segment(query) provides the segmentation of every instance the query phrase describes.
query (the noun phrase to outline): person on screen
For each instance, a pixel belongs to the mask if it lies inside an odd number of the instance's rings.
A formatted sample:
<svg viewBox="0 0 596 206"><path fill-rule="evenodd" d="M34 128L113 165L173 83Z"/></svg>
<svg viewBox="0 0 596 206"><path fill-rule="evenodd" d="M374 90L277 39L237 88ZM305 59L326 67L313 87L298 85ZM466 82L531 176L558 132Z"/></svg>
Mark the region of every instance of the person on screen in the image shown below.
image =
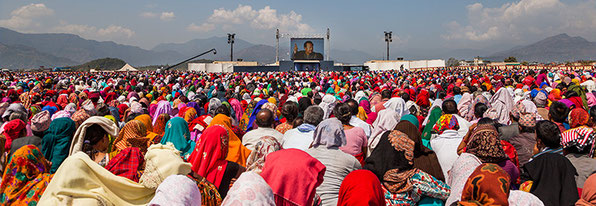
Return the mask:
<svg viewBox="0 0 596 206"><path fill-rule="evenodd" d="M304 44L304 50L302 51L298 51L298 48L296 43L294 46L294 54L293 59L306 60L321 60L323 59L323 55L320 53L318 53L313 51L314 45L311 41L306 41Z"/></svg>

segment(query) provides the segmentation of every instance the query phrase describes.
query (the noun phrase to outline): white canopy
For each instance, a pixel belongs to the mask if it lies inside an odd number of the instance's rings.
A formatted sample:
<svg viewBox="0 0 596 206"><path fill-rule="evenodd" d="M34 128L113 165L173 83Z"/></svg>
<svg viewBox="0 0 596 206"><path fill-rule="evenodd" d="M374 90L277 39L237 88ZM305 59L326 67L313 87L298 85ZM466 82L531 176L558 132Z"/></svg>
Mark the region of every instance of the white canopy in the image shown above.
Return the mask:
<svg viewBox="0 0 596 206"><path fill-rule="evenodd" d="M126 64L120 69L116 71L139 71L139 70L133 67L127 63L128 64Z"/></svg>

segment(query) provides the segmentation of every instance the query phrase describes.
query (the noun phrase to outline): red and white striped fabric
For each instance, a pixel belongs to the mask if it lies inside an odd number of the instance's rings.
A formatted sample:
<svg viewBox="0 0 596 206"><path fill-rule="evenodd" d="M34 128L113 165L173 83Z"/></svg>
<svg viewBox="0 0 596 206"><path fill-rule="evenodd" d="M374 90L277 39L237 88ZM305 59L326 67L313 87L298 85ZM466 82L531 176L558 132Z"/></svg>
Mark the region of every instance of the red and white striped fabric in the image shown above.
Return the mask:
<svg viewBox="0 0 596 206"><path fill-rule="evenodd" d="M566 148L568 147L575 146L579 148L577 149L584 150L582 149L586 146L590 146L591 147L594 140L594 130L591 128L585 126L581 126L583 127L580 127L568 130L562 133L562 136L561 145Z"/></svg>

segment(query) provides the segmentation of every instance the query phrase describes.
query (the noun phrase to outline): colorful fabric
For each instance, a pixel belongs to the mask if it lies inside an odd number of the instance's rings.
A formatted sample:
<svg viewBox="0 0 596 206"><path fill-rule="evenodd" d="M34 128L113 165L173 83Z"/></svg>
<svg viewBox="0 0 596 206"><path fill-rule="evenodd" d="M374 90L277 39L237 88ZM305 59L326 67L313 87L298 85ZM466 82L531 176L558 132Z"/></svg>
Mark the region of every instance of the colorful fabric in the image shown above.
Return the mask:
<svg viewBox="0 0 596 206"><path fill-rule="evenodd" d="M462 193L469 176L474 172L476 168L483 163L475 156L469 153L462 153L453 164L453 166L449 173L449 176L446 183L451 186L451 193L448 199L446 200L445 205L452 205L452 203L457 202L461 199Z"/></svg>
<svg viewBox="0 0 596 206"><path fill-rule="evenodd" d="M1 133L3 134L6 140L5 145L4 144L5 151L7 151L11 149L12 141L22 136L22 131L25 129L26 125L21 119L14 119L4 124L3 129L5 130Z"/></svg>
<svg viewBox="0 0 596 206"><path fill-rule="evenodd" d="M65 159L68 157L71 142L76 130L76 125L74 121L69 118L57 118L51 122L46 134L42 139L42 151L45 158L52 162L49 172L54 173Z"/></svg>
<svg viewBox="0 0 596 206"><path fill-rule="evenodd" d="M189 161L192 165L192 170L199 175L206 178L210 182L212 182L218 189L223 178L228 161L225 160L228 152L228 147L229 135L225 127L218 125L214 125L214 126L207 128L202 134L198 144L190 156Z"/></svg>
<svg viewBox="0 0 596 206"><path fill-rule="evenodd" d="M183 118L179 117L174 117L167 122L164 135L161 139L161 144L165 144L169 142L173 144L181 153L181 155L184 159L188 159L188 158L193 151L196 143L190 139L190 132L188 128L188 124Z"/></svg>
<svg viewBox="0 0 596 206"><path fill-rule="evenodd" d="M246 161L251 152L251 151L244 146L238 137L231 128L232 128L231 119L225 115L221 114L217 114L211 121L208 128L214 125L218 125L222 126L227 130L229 137L228 146L229 144L228 152L226 160L236 163L244 167L246 166Z"/></svg>
<svg viewBox="0 0 596 206"><path fill-rule="evenodd" d="M113 150L118 152L132 146L132 142L144 142L144 145L135 145L140 146L141 152L146 152L148 145L149 139L145 137L147 133L146 128L142 122L138 120L132 120L128 122L124 126L119 133L118 137L114 140L113 145L115 145L115 149Z"/></svg>
<svg viewBox="0 0 596 206"><path fill-rule="evenodd" d="M459 130L459 126L457 118L451 114L444 114L437 120L436 124L432 127L433 132L440 135L441 134L445 131L448 130Z"/></svg>
<svg viewBox="0 0 596 206"><path fill-rule="evenodd" d="M193 180L189 178L184 175L171 175L166 178L159 186L155 192L155 195L148 205L154 206L177 205L201 205L201 201L202 199L201 194L196 184Z"/></svg>
<svg viewBox="0 0 596 206"><path fill-rule="evenodd" d="M535 127L536 125L536 114L532 113L528 113L524 114L521 114L519 118L519 123L521 126L528 127Z"/></svg>
<svg viewBox="0 0 596 206"><path fill-rule="evenodd" d="M276 205L313 205L313 200L315 196L316 188L323 182L323 178L326 168L322 163L305 152L297 149L286 149L274 152L268 155L261 175L273 191Z"/></svg>
<svg viewBox="0 0 596 206"><path fill-rule="evenodd" d="M158 136L163 137L164 133L165 135L165 130L166 124L170 119L170 118L169 114L165 113L163 114L159 114L161 115L157 116L157 120L154 122L153 123L153 132L157 134Z"/></svg>
<svg viewBox="0 0 596 206"><path fill-rule="evenodd" d="M133 181L138 182L140 177L139 173L142 169L144 164L144 158L139 148L135 147L129 147L124 149L117 155L109 161L105 168L114 174L118 176L125 177Z"/></svg>
<svg viewBox="0 0 596 206"><path fill-rule="evenodd" d="M142 122L145 127L147 132L145 137L149 139L149 142L153 142L154 138L159 135L153 132L154 131L151 117L147 114L143 114L138 116L133 120L137 120L141 122Z"/></svg>
<svg viewBox="0 0 596 206"><path fill-rule="evenodd" d="M411 186L412 184L412 189L406 192L400 193L393 193L383 186L383 189L386 205L397 205L401 206L412 205L417 205L423 197L428 197L443 200L447 199L450 193L450 189L448 185L426 173L419 170L413 169L417 171L407 180Z"/></svg>
<svg viewBox="0 0 596 206"><path fill-rule="evenodd" d="M388 139L391 144L396 151L405 153L404 154L404 158L408 160L410 164L413 164L414 152L414 148L415 142L410 139L406 134L400 131L394 130L389 133Z"/></svg>
<svg viewBox="0 0 596 206"><path fill-rule="evenodd" d="M255 150L252 151L247 160L247 171L252 171L258 174L260 174L264 165L266 156L271 153L277 151L281 149L281 144L273 137L269 136L265 136L260 138L258 142L255 146Z"/></svg>
<svg viewBox="0 0 596 206"><path fill-rule="evenodd" d="M249 205L274 206L276 205L275 202L274 194L271 188L263 178L257 173L248 171L250 172L244 172L236 181L233 186L229 190L227 195L222 204L222 206Z"/></svg>
<svg viewBox="0 0 596 206"><path fill-rule="evenodd" d="M508 174L496 164L486 163L476 168L474 172L470 176L464 187L461 200L457 205L509 205L508 201L510 184L510 178Z"/></svg>
<svg viewBox="0 0 596 206"><path fill-rule="evenodd" d="M496 129L491 125L481 125L475 129L471 136L469 141L466 146L466 152L474 155L480 159L484 163L499 163L502 161L509 159L509 158L503 149L503 147L498 137L498 133Z"/></svg>
<svg viewBox="0 0 596 206"><path fill-rule="evenodd" d="M201 205L204 206L218 206L222 204L222 199L217 189L217 187L208 181L203 177L199 176L196 178L190 175L185 175L190 179L194 180L198 187L201 194Z"/></svg>
<svg viewBox="0 0 596 206"><path fill-rule="evenodd" d="M587 111L582 108L574 108L569 114L569 121L571 128L574 128L582 126L586 126L589 120L589 115Z"/></svg>
<svg viewBox="0 0 596 206"><path fill-rule="evenodd" d="M347 142L346 137L342 123L336 118L332 118L324 120L316 127L313 138L312 147L315 148L319 146L323 146L327 148L338 148L342 146L346 145Z"/></svg>
<svg viewBox="0 0 596 206"><path fill-rule="evenodd" d="M590 148L590 156L594 155L594 145L596 134L592 128L584 126L581 126L576 128L570 129L562 133L561 134L561 144L564 148L568 148L575 147L579 151L585 151L586 148Z"/></svg>
<svg viewBox="0 0 596 206"><path fill-rule="evenodd" d="M51 122L51 116L49 111L43 111L34 115L31 119L31 129L32 131L41 132L45 131L48 129Z"/></svg>
<svg viewBox="0 0 596 206"><path fill-rule="evenodd" d="M288 130L293 129L293 125L292 125L287 122L280 124L274 128L277 130L277 131L283 134L288 131Z"/></svg>
<svg viewBox="0 0 596 206"><path fill-rule="evenodd" d="M342 183L339 191L338 206L366 205L385 205L385 201L382 187L380 182L378 178L371 172L367 170L355 170L349 174L345 177Z"/></svg>
<svg viewBox="0 0 596 206"><path fill-rule="evenodd" d="M575 204L577 206L592 206L596 205L596 174L593 174L585 181L584 185L580 198Z"/></svg>
<svg viewBox="0 0 596 206"><path fill-rule="evenodd" d="M11 157L9 162L2 177L2 181L0 185L0 205L36 205L53 176L49 172L50 166L46 163L48 162L38 148L32 145L26 145L17 150Z"/></svg>

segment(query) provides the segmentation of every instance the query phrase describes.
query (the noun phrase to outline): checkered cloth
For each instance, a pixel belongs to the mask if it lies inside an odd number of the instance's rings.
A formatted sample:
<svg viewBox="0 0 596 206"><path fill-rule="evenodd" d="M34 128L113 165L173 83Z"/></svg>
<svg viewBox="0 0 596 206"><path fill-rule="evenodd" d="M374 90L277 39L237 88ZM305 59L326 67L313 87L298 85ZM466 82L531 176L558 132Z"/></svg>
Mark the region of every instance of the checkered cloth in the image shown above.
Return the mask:
<svg viewBox="0 0 596 206"><path fill-rule="evenodd" d="M140 151L138 147L130 147L123 150L111 160L105 168L114 174L120 176L125 177L133 181L138 182L140 177L138 172L139 168L143 165L144 158Z"/></svg>

